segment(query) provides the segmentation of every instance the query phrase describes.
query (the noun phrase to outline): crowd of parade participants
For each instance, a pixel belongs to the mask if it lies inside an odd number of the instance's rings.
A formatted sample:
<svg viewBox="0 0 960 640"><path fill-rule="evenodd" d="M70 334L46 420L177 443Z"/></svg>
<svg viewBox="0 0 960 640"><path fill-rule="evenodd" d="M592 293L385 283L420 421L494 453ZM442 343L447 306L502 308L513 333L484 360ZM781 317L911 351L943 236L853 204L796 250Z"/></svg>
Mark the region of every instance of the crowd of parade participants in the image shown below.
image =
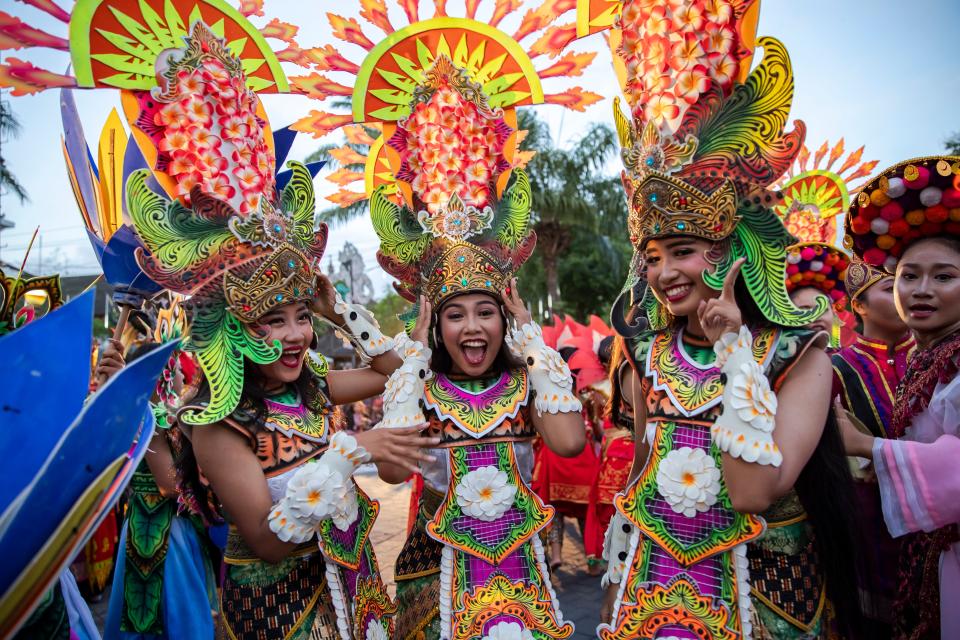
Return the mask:
<svg viewBox="0 0 960 640"><path fill-rule="evenodd" d="M507 4L480 22L475 1L464 18L447 16L441 1L429 20L407 9L408 25L390 23L384 3L362 3L364 28L386 31L379 45L360 32L357 20L331 16L340 44L363 44L364 65L316 48L317 69L357 76L345 85L315 75L286 78L280 65L298 61L290 33L281 58L238 11L186 2L78 2L69 18L75 86L120 89L139 162L124 162L124 211L137 239L136 264L164 293L145 305L144 321L99 350L92 388L101 386L161 343L181 338L153 394L149 450L130 482L120 514L104 638L546 639L573 636L558 573L572 543L597 583L594 624L599 639L960 639L960 188L960 157L934 155L902 161L882 170L837 145L808 150L801 121L785 130L794 83L783 44L755 34L757 1L625 1L614 18L577 23L576 37L607 30L625 98L614 101L633 260L608 324L599 318L533 317L516 273L534 251L537 203L518 143L517 109L551 101L581 109L596 97L578 88L546 95L539 81L563 81L563 70L536 68L524 44L570 7L548 2L512 37L497 29ZM362 192L379 242L378 262L410 305L403 333L390 337L364 307L344 299L319 268L329 232L318 216L313 180L319 168L290 161L257 96L295 87L315 99L352 95L351 115L314 112L294 129L321 134L343 126L368 167ZM370 462L383 482L413 486L406 540L397 558L378 556L370 535L381 505L353 475ZM67 569L18 632L22 638L96 637ZM336 369L316 350L319 330L332 330L357 351L362 366ZM345 422L340 407L382 397L382 414L366 428ZM117 52L140 56L150 70L118 62ZM380 577L383 562L393 563L394 589ZM71 174L81 209L84 175ZM573 57L567 76L593 61ZM611 274L583 273L578 287ZM590 18L602 2L578 2Z"/></svg>

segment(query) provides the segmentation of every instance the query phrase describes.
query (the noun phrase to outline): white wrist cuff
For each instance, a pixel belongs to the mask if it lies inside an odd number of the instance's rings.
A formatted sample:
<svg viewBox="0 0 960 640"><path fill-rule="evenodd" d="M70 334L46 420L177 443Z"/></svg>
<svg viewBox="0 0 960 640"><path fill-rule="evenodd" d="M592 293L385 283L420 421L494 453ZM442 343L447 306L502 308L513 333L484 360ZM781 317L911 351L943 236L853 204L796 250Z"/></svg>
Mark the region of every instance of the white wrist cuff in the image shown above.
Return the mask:
<svg viewBox="0 0 960 640"><path fill-rule="evenodd" d="M605 535L602 558L607 561L607 570L601 581L601 586L604 590L611 584L619 584L625 572L630 538L634 528L629 522L619 511L615 511Z"/></svg>
<svg viewBox="0 0 960 640"><path fill-rule="evenodd" d="M507 345L515 355L523 360L528 368L530 386L536 393L535 405L539 413L546 412L550 413L579 412L583 406L573 391L573 379L569 368L557 351L547 346L543 340L541 328L533 321L509 332L506 337Z"/></svg>
<svg viewBox="0 0 960 640"><path fill-rule="evenodd" d="M386 383L383 395L383 418L374 428L400 428L411 427L425 422L425 417L421 409L421 401L424 396L424 383L432 374L429 365L432 353L430 349L419 342L408 339L404 336L401 340L399 335L394 341L398 344L399 353L404 363L390 375Z"/></svg>
<svg viewBox="0 0 960 640"><path fill-rule="evenodd" d="M382 332L377 321L369 311L360 305L345 302L337 292L335 298L334 311L343 317L346 330L350 335L346 336L353 342L368 356L375 357L393 349L394 345L393 339L386 337Z"/></svg>
<svg viewBox="0 0 960 640"><path fill-rule="evenodd" d="M369 453L357 444L355 438L339 431L331 439L328 450L315 462L308 462L295 472L287 485L285 496L272 509L268 519L269 528L284 542L302 543L313 537L320 522L328 518L332 519L336 527L345 532L357 518L359 511L355 487L350 478L355 468L370 459Z"/></svg>
<svg viewBox="0 0 960 640"><path fill-rule="evenodd" d="M722 412L711 429L713 440L722 451L747 462L777 466L782 463L782 454L773 438L778 399L770 386L768 378L754 358L752 346L753 338L748 328L742 325L738 334L728 333L720 338L714 348L717 355L717 363L726 378L723 391Z"/></svg>

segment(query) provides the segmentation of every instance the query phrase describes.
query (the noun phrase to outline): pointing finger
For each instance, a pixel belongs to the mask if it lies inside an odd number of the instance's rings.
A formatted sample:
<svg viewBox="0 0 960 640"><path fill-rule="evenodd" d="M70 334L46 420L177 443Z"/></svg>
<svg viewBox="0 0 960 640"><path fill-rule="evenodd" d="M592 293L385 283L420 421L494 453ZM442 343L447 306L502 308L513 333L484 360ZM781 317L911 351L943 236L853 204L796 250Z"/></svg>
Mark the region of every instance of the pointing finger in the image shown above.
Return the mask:
<svg viewBox="0 0 960 640"><path fill-rule="evenodd" d="M745 261L745 258L740 258L730 268L725 278L721 295L721 298L728 301L735 301L735 284L739 276L742 266Z"/></svg>

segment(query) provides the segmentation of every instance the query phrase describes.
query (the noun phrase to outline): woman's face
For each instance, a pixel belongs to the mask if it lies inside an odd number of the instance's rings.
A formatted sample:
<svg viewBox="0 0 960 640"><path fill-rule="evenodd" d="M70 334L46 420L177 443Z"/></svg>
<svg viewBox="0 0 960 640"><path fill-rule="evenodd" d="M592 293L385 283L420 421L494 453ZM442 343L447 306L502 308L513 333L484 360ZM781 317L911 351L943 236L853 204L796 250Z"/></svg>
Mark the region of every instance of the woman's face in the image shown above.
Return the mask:
<svg viewBox="0 0 960 640"><path fill-rule="evenodd" d="M695 315L701 300L718 297L720 293L707 286L702 277L703 270L713 270L713 266L706 258L706 252L713 246L709 241L687 236L677 236L661 239L655 239L648 242L644 251L648 283L657 299L674 317L686 317Z"/></svg>
<svg viewBox="0 0 960 640"><path fill-rule="evenodd" d="M502 346L504 337L504 326L502 314L497 300L489 295L481 293L459 295L445 304L439 312L439 333L444 346L451 358L453 365L453 372L472 376L481 376L489 370Z"/></svg>
<svg viewBox="0 0 960 640"><path fill-rule="evenodd" d="M912 244L904 253L897 266L895 281L895 298L898 312L921 345L930 345L960 329L960 253L948 242L936 239L927 239Z"/></svg>
<svg viewBox="0 0 960 640"><path fill-rule="evenodd" d="M897 310L894 294L894 277L887 277L872 285L857 298L851 305L864 319L864 323L869 322L890 335L906 333L907 327Z"/></svg>
<svg viewBox="0 0 960 640"><path fill-rule="evenodd" d="M790 293L791 299L796 307L804 310L808 310L816 308L818 298L825 295L814 287L801 287ZM824 313L815 320L807 324L805 328L817 331L822 331L831 334L836 317L836 315L831 304Z"/></svg>
<svg viewBox="0 0 960 640"><path fill-rule="evenodd" d="M258 365L259 370L269 381L289 383L298 379L302 370L304 360L313 337L312 315L305 302L297 302L277 307L260 318L251 328L259 336L269 343L279 340L283 350L280 358L273 363Z"/></svg>

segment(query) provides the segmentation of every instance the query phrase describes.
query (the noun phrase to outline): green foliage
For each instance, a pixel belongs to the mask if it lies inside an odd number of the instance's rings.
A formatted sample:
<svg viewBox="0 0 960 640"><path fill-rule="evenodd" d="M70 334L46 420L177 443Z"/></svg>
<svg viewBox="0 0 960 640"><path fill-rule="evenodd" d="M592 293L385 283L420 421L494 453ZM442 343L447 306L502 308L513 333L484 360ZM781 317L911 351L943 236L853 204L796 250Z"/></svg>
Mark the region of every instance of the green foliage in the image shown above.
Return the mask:
<svg viewBox="0 0 960 640"><path fill-rule="evenodd" d="M960 130L952 134L944 143L947 153L951 155L960 155Z"/></svg>
<svg viewBox="0 0 960 640"><path fill-rule="evenodd" d="M0 152L0 189L8 190L17 196L22 204L29 200L28 194L24 188L13 173L8 169L2 156L2 152ZM8 103L4 101L0 101L0 137L5 138L18 136L21 130L21 126L10 108Z"/></svg>
<svg viewBox="0 0 960 640"><path fill-rule="evenodd" d="M404 324L398 316L408 310L411 304L396 293L390 291L382 298L367 305L369 309L377 319L384 334L388 336L394 336L404 330Z"/></svg>
<svg viewBox="0 0 960 640"><path fill-rule="evenodd" d="M554 312L568 314L581 322L593 313L604 319L608 317L611 304L620 292L629 265L632 249L625 235L608 237L597 234L586 234L575 239L558 262L558 278L560 285L560 300L554 304ZM547 306L547 287L541 255L536 251L518 274L520 292L536 315L541 300L545 311Z"/></svg>

